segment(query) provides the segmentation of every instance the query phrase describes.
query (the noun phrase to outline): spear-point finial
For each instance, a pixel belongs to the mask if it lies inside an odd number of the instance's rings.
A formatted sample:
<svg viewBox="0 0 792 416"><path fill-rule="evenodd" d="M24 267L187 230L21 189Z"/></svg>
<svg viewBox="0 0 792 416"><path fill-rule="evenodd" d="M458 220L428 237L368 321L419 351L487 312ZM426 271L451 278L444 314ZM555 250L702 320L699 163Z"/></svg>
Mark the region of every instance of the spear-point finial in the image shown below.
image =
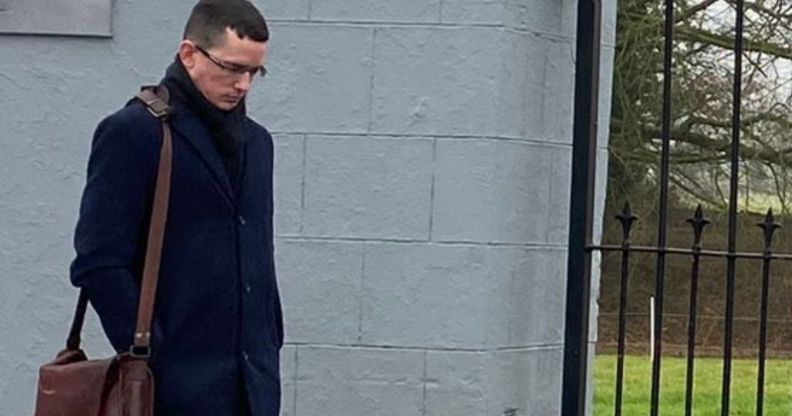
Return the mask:
<svg viewBox="0 0 792 416"><path fill-rule="evenodd" d="M698 204L697 208L693 217L686 220L690 223L693 228L694 232L694 245L700 245L702 235L705 227L711 223L709 219L704 216L702 205Z"/></svg>
<svg viewBox="0 0 792 416"><path fill-rule="evenodd" d="M615 217L621 222L623 229L623 244L627 244L629 242L630 234L633 223L639 219L639 218L632 213L630 204L629 202L625 202L622 212Z"/></svg>
<svg viewBox="0 0 792 416"><path fill-rule="evenodd" d="M767 213L764 220L765 221L755 224L759 227L763 229L764 234L764 238L765 250L769 250L771 246L774 232L778 229L783 227L775 221L774 216L772 212L772 208L770 208Z"/></svg>

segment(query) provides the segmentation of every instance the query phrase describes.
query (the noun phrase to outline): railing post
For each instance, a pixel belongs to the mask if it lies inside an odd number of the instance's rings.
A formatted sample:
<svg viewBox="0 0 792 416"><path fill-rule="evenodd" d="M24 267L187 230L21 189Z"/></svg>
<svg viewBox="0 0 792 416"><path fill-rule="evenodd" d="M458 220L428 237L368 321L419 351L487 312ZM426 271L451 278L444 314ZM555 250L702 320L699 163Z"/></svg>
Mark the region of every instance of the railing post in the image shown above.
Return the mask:
<svg viewBox="0 0 792 416"><path fill-rule="evenodd" d="M736 252L739 179L739 170L741 142L741 129L742 65L744 21L744 0L736 0L735 4L736 14L734 54L735 61L733 87L732 126L730 189L729 200L728 250L730 254L727 258L725 321L724 328L724 346L721 411L721 416L730 416L731 375L732 364L734 305L736 270L736 257L732 254Z"/></svg>
<svg viewBox="0 0 792 416"><path fill-rule="evenodd" d="M562 416L582 416L586 415L589 317L591 286L591 255L586 246L592 242L593 218L593 202L594 198L598 128L597 123L599 87L601 0L579 0L577 18L574 128L568 252L567 271L567 290L565 328L562 409Z"/></svg>
<svg viewBox="0 0 792 416"><path fill-rule="evenodd" d="M764 238L764 247L763 251L764 257L762 263L762 275L760 317L759 353L758 360L757 389L756 409L755 416L761 416L764 414L764 390L766 366L767 334L767 330L769 293L770 267L773 253L772 248L772 241L775 231L782 227L775 220L771 209L769 209L762 223L756 224L763 230Z"/></svg>
<svg viewBox="0 0 792 416"><path fill-rule="evenodd" d="M695 347L698 305L698 291L701 260L701 254L702 246L701 242L704 229L711 221L707 218L705 218L701 204L699 204L693 217L686 220L693 227L694 238L692 248L691 284L689 301L688 324L687 363L686 374L685 407L685 416L692 416L693 412L693 398L694 378L695 356Z"/></svg>

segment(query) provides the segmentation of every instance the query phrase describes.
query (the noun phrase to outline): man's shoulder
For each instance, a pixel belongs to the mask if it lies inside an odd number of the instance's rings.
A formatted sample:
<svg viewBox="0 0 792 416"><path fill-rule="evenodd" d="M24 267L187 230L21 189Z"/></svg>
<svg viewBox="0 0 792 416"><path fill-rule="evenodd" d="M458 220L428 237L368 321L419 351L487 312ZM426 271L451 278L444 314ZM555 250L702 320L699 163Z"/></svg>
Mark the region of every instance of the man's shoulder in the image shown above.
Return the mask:
<svg viewBox="0 0 792 416"><path fill-rule="evenodd" d="M151 115L142 103L136 100L131 100L124 107L105 117L100 124L109 127L123 128L125 129L132 128L131 132L140 133L140 129L147 130L153 130L158 126L159 122L155 117Z"/></svg>
<svg viewBox="0 0 792 416"><path fill-rule="evenodd" d="M251 118L247 116L247 121L249 128L250 136L253 140L263 144L268 148L272 148L273 142L271 135L267 129L262 125Z"/></svg>
<svg viewBox="0 0 792 416"><path fill-rule="evenodd" d="M121 151L148 154L156 152L159 147L161 132L158 119L151 115L141 102L129 102L126 106L105 117L98 125L94 134L93 148L114 149Z"/></svg>
<svg viewBox="0 0 792 416"><path fill-rule="evenodd" d="M265 138L270 139L271 137L269 132L264 126L253 119L247 116L247 121L251 129L253 135L257 138Z"/></svg>

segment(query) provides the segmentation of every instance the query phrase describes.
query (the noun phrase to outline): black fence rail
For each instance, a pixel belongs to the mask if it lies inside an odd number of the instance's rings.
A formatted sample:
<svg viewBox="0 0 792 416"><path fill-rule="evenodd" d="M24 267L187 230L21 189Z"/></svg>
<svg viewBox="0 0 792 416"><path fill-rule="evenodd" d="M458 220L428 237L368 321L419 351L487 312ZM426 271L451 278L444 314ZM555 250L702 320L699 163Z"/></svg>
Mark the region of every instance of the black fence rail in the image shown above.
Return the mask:
<svg viewBox="0 0 792 416"><path fill-rule="evenodd" d="M663 336L664 352L665 357L688 357L688 334L691 327L691 316L687 313L674 313L664 312L663 334L653 334L651 327L653 312L635 312L635 305L643 302L645 309L651 309L648 299L632 298L628 301L633 311L626 313L627 329L625 340L625 355L630 356L642 356L651 355L651 344L652 336ZM719 315L711 315L712 311L703 311L704 299L699 298L697 302L695 353L697 358L722 358L724 317ZM755 359L758 355L758 344L760 329L759 303L757 295L756 304L743 305L742 311L756 308L754 316L734 316L735 334L733 349L735 358L746 359ZM773 318L772 297L766 321L766 359L792 359L792 320ZM598 320L596 351L597 356L608 355L616 356L618 349L618 324L619 312L604 312L600 309ZM778 270L772 275L770 294L777 297L779 290L772 285L781 283L786 277ZM635 289L635 283L641 283L631 275L631 289ZM689 307L686 298L685 308ZM686 277L689 282L691 276Z"/></svg>

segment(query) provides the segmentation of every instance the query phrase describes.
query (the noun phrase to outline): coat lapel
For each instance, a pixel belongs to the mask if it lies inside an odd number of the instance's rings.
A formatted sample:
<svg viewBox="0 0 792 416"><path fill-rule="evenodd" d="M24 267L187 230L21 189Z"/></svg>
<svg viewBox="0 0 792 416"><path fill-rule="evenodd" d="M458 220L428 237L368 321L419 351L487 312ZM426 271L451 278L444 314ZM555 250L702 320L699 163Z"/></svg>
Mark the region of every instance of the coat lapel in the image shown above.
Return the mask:
<svg viewBox="0 0 792 416"><path fill-rule="evenodd" d="M232 208L235 206L235 199L230 180L219 154L207 130L199 120L183 109L173 116L173 129L191 145L195 149L215 180L219 185L225 197Z"/></svg>

